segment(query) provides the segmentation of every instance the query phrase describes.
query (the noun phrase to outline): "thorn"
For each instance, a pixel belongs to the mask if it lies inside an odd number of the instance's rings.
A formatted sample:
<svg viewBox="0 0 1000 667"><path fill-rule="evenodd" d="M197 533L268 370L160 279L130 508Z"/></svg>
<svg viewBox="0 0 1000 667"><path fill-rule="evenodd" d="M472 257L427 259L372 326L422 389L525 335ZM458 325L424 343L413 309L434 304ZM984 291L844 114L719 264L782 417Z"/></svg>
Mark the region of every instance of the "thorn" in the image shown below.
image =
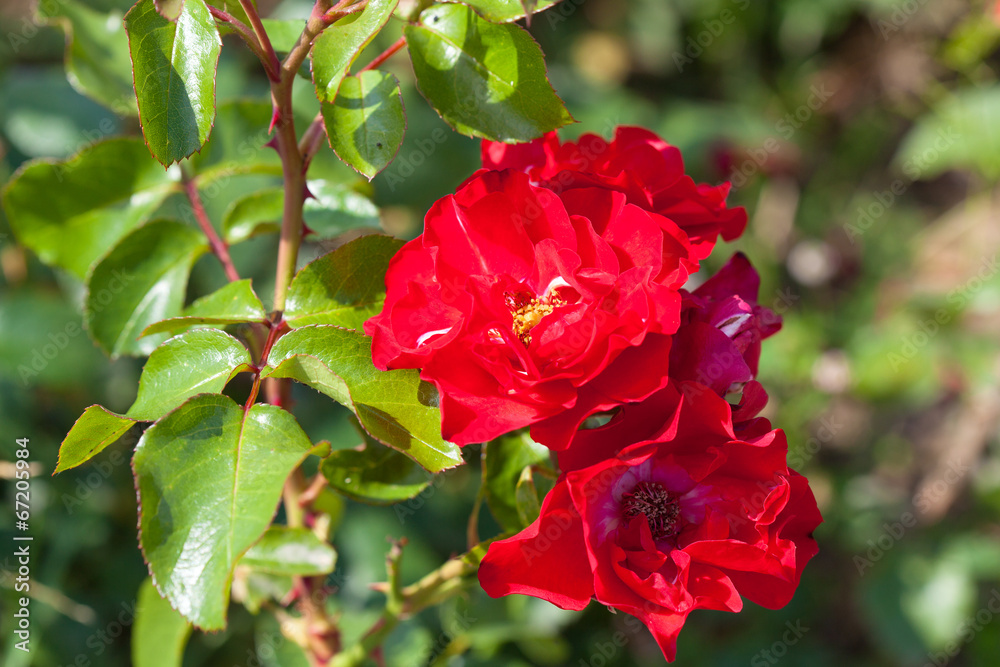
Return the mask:
<svg viewBox="0 0 1000 667"><path fill-rule="evenodd" d="M273 111L272 116L268 130L269 135L281 119L281 114L279 108L274 108Z"/></svg>

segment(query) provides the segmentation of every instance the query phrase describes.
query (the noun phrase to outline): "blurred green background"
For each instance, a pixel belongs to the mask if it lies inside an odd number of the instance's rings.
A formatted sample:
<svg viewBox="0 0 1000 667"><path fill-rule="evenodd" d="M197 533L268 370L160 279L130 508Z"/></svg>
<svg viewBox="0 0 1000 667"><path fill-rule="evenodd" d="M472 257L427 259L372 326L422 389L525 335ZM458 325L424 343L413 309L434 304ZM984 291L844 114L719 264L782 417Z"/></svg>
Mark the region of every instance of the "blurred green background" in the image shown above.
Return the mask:
<svg viewBox="0 0 1000 667"><path fill-rule="evenodd" d="M719 246L706 266L717 269L736 248L746 251L762 275L761 302L784 315L784 329L764 345L760 376L772 398L766 414L789 434L791 463L809 477L826 521L815 534L821 546L790 606L773 612L748 604L741 614L695 611L679 637L678 665L995 665L1000 658L1000 266L1000 189L1000 13L989 3L952 0L566 0L533 20L530 29L545 51L553 84L579 122L563 134L610 133L617 124L642 124L680 147L696 180L735 182L730 202L748 207L751 225L739 243ZM90 464L51 478L60 441L84 408L96 402L123 413L134 399L141 362L108 362L79 329L81 286L73 277L51 271L18 245L0 213L0 480L0 559L13 563L13 439L28 436L32 453L33 653L13 649L11 576L1 582L0 662L7 666L130 665L128 640L137 589L146 572L138 549L127 440L109 449ZM651 638L596 604L572 614L527 597L492 601L476 590L396 630L384 655L391 665L650 665L663 660ZM63 30L37 21L27 1L5 0L0 7L0 183L30 158L62 158L107 135L139 133L136 119L89 101L65 75ZM465 526L478 486L478 451L468 449L470 465L447 474L403 510L347 504L333 541L341 556L333 580L347 636L371 623L382 599L367 586L382 578L386 536L408 536L403 573L407 583L465 547ZM478 143L449 131L417 94L405 54L387 65L402 81L410 127L398 159L370 185L387 231L412 237L430 203L453 190L478 164ZM228 631L192 637L184 665L297 665L268 624L235 607ZM228 36L219 69L219 102L265 96L266 81L244 46ZM310 436L349 448L359 440L330 400L304 389L296 394L297 413ZM268 295L274 261L273 236L238 245L234 261ZM92 34L116 29L129 0L87 0ZM253 178L233 178L206 199L209 215L217 222L233 199L260 186ZM189 293L201 295L223 281L216 262L206 257L196 267ZM259 0L264 15L288 18L308 15L306 2ZM332 180L357 180L324 148L315 168ZM305 117L316 110L309 84L303 80L296 99ZM37 375L18 371L52 342L60 349L36 364ZM398 24L382 35L361 62L394 41ZM484 538L498 529L486 515L479 525Z"/></svg>

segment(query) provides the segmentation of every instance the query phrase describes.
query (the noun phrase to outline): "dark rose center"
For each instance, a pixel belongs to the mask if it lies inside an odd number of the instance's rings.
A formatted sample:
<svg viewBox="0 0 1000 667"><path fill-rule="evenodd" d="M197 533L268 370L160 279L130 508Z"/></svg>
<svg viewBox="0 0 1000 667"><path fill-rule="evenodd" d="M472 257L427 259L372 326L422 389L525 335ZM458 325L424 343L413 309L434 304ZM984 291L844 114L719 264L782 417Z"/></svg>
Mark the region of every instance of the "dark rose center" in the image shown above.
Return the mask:
<svg viewBox="0 0 1000 667"><path fill-rule="evenodd" d="M680 512L680 505L676 497L671 494L658 482L640 482L628 493L623 495L624 517L629 520L641 514L645 517L654 539L660 539L674 535L678 532L676 522Z"/></svg>

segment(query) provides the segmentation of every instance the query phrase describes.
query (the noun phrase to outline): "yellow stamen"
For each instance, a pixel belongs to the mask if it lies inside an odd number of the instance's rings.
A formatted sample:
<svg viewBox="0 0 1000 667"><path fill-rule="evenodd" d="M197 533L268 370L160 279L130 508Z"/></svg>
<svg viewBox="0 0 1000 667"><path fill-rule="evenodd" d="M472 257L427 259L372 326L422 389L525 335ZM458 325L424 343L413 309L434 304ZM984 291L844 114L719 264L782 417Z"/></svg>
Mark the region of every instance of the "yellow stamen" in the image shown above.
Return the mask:
<svg viewBox="0 0 1000 667"><path fill-rule="evenodd" d="M556 307L566 305L565 301L551 295L542 299L532 298L525 303L520 299L521 305L515 309L511 308L513 319L513 332L526 347L531 341L530 331L541 322L544 317L552 313ZM512 299L508 299L508 306L513 306Z"/></svg>

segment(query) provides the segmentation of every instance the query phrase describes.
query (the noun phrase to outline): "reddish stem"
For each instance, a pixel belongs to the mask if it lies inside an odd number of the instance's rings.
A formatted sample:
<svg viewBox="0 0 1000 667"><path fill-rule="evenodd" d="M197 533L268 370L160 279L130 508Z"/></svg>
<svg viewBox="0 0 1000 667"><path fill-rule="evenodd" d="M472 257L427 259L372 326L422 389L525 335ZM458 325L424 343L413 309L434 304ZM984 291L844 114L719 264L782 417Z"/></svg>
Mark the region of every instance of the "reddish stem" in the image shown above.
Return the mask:
<svg viewBox="0 0 1000 667"><path fill-rule="evenodd" d="M275 80L279 76L280 66L276 56L270 46L271 42L267 41L267 46L270 51L270 57L267 53L253 30L228 13L213 6L209 5L209 9L214 18L233 27L254 54L258 57L270 79ZM262 32L266 41L267 39L266 33Z"/></svg>
<svg viewBox="0 0 1000 667"><path fill-rule="evenodd" d="M195 183L186 173L182 171L182 180L186 195L190 203L196 220L208 239L212 251L220 261L229 281L239 281L240 277L233 263L226 243L218 234L208 218Z"/></svg>
<svg viewBox="0 0 1000 667"><path fill-rule="evenodd" d="M275 51L265 30L260 17L252 0L238 0L246 13L266 59L265 66L270 79L275 82L280 80L281 72L281 63Z"/></svg>
<svg viewBox="0 0 1000 667"><path fill-rule="evenodd" d="M390 57L403 48L406 44L405 36L402 36L394 43L359 71L362 72L377 68Z"/></svg>

